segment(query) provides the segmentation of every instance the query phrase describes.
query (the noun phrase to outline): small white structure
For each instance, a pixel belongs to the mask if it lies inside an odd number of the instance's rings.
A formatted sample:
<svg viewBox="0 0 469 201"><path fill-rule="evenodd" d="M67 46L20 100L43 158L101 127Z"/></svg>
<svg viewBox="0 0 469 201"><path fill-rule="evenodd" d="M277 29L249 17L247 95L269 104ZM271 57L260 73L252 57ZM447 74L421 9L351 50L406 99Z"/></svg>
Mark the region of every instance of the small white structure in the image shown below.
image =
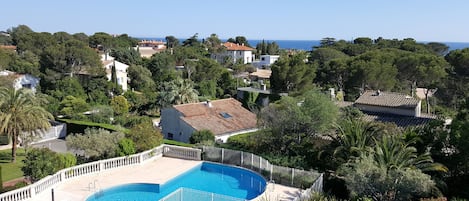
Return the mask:
<svg viewBox="0 0 469 201"><path fill-rule="evenodd" d="M39 84L40 80L40 78L38 78L29 74L21 74L14 72L6 70L2 70L4 71L0 71L0 76L11 76L13 79L13 87L17 90L21 88L25 88L30 89L35 93L36 92L36 88Z"/></svg>
<svg viewBox="0 0 469 201"><path fill-rule="evenodd" d="M215 136L216 141L226 142L230 136L256 131L257 129L257 118L255 114L244 108L240 102L232 98L225 99L203 102L178 105L163 109L161 113L161 120L160 125L162 128L162 132L165 138L184 142L188 142L193 132L203 130L210 130Z"/></svg>
<svg viewBox="0 0 469 201"><path fill-rule="evenodd" d="M216 60L217 62L222 63L224 62L226 58L230 58L234 64L236 62L239 60L242 60L244 65L245 64L254 62L255 56L252 52L254 51L254 49L244 45L245 44L237 44L229 42L227 42L222 44L226 49L226 51L219 53L213 54L212 53L211 58Z"/></svg>
<svg viewBox="0 0 469 201"><path fill-rule="evenodd" d="M261 55L259 60L257 60L252 63L255 67L265 69L270 68L271 65L277 61L280 57L279 55Z"/></svg>
<svg viewBox="0 0 469 201"><path fill-rule="evenodd" d="M112 74L112 66L115 66L116 72L117 83L122 87L123 91L127 91L128 89L128 77L127 70L130 66L126 64L118 61L114 59L115 58L105 54L102 55L101 56L101 60L105 69L108 80L111 80Z"/></svg>

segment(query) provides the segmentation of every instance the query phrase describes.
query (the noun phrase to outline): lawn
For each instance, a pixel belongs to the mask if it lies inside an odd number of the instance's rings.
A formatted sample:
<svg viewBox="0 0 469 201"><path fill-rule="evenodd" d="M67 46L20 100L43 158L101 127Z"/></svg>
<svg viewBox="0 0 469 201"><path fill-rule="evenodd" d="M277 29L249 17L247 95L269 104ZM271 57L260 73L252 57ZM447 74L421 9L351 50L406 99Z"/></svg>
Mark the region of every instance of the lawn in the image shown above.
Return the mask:
<svg viewBox="0 0 469 201"><path fill-rule="evenodd" d="M24 149L20 148L18 148L17 153L16 163L12 163L11 160L11 149L4 150L0 150L0 166L2 166L2 172L3 182L5 182L14 179L23 177L23 171L22 173L21 168L23 165L23 159L25 159L25 153Z"/></svg>

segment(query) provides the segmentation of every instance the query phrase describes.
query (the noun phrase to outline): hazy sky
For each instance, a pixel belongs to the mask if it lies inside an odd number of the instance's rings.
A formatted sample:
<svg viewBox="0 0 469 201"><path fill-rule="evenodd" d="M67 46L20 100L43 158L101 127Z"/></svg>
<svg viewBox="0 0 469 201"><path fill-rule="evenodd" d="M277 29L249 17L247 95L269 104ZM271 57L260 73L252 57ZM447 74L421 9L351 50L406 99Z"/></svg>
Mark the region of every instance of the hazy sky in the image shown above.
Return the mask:
<svg viewBox="0 0 469 201"><path fill-rule="evenodd" d="M71 33L83 32L89 35L99 31L115 34L125 33L137 37L162 37L173 35L183 40L198 32L200 38L208 37L212 33L216 33L220 38L224 39L240 35L252 39L269 39L316 40L326 37L349 40L358 37L369 37L374 39L380 36L389 39L413 38L419 41L460 42L469 42L469 0L463 0L281 0L168 0L164 1L156 0L11 0L0 3L0 31L21 24L25 24L37 32L50 32L65 31Z"/></svg>

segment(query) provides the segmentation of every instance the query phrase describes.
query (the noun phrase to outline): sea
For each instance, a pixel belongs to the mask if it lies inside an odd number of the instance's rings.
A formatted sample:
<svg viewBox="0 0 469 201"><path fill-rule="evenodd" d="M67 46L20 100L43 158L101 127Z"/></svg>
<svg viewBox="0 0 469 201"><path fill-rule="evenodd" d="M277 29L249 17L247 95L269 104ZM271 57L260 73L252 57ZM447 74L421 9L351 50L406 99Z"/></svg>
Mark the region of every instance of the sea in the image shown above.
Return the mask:
<svg viewBox="0 0 469 201"><path fill-rule="evenodd" d="M313 49L314 47L318 47L320 44L320 40L265 40L263 41L267 42L274 42L274 41L278 44L281 49L289 49L304 50L309 51ZM449 51L460 49L469 48L469 42L440 42L445 44L449 47ZM248 40L248 42L251 47L255 47L257 44L262 42L263 40L252 40ZM159 37L152 37L148 38L138 37L138 39L153 40L158 40L163 41L166 39ZM226 41L226 39L221 39L222 41ZM421 43L429 43L427 42L418 42ZM180 38L180 42L184 41Z"/></svg>

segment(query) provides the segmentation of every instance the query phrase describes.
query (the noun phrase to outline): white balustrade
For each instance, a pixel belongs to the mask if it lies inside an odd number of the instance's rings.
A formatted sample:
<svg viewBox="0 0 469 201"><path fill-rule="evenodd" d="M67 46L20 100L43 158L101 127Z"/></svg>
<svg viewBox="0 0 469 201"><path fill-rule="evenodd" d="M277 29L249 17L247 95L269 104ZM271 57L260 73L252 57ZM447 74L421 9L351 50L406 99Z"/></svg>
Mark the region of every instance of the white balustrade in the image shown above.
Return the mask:
<svg viewBox="0 0 469 201"><path fill-rule="evenodd" d="M168 157L180 158L184 159L195 160L201 160L201 150L192 148L175 146L169 145L165 145L163 148L163 156Z"/></svg>
<svg viewBox="0 0 469 201"><path fill-rule="evenodd" d="M22 188L7 192L0 195L0 201L19 201L28 199L32 197L31 189L32 188L28 186Z"/></svg>
<svg viewBox="0 0 469 201"><path fill-rule="evenodd" d="M166 156L184 159L201 160L201 150L197 149L167 145L161 145L161 146L133 155L109 159L93 162L75 166L61 170L53 175L48 176L40 180L35 183L19 189L0 194L0 201L23 201L33 197L37 194L49 189L53 186L69 179L89 174L111 169L123 167L131 165L139 164L151 159L163 156Z"/></svg>

